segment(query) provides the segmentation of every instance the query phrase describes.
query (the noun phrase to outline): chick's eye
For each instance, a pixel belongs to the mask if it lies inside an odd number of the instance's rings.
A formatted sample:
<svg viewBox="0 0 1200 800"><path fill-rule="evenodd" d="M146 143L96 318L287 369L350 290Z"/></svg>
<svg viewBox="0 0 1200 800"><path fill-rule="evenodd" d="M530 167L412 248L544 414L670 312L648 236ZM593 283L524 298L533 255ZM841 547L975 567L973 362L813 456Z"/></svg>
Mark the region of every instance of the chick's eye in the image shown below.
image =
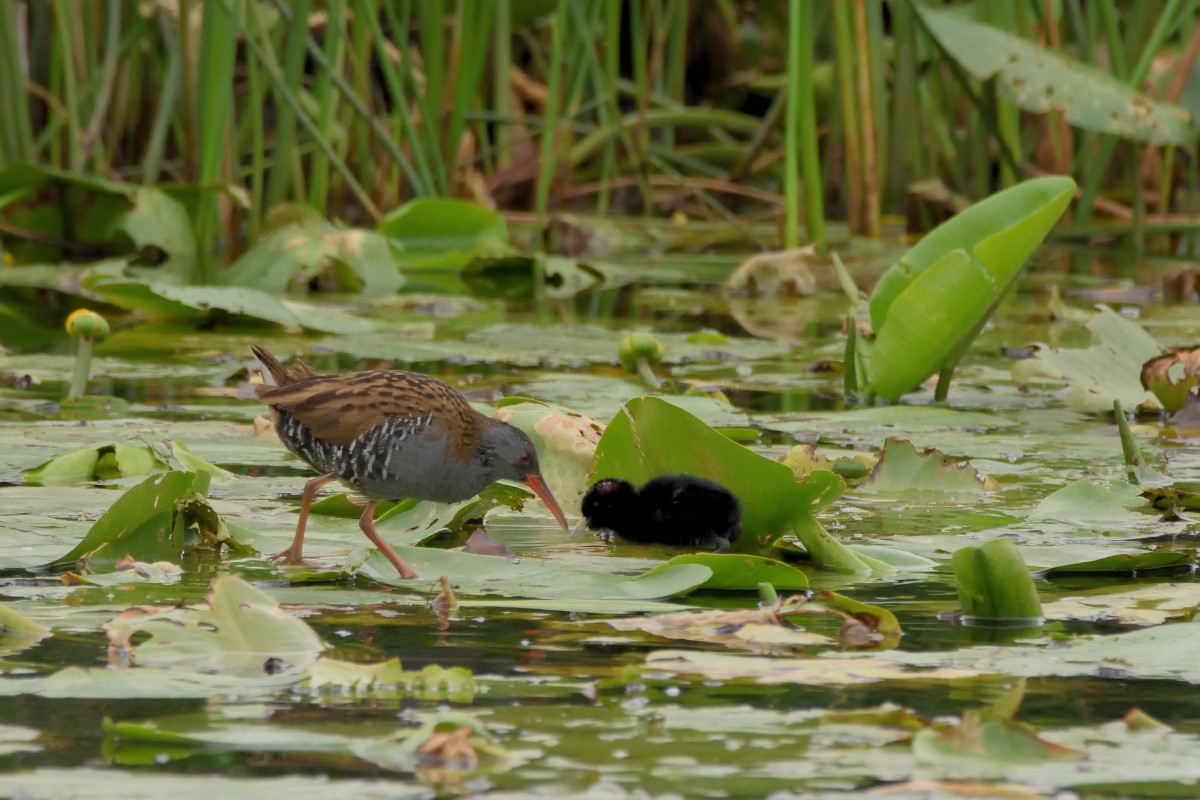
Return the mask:
<svg viewBox="0 0 1200 800"><path fill-rule="evenodd" d="M530 462L531 457L529 453L521 453L518 458L519 463L525 464Z"/></svg>

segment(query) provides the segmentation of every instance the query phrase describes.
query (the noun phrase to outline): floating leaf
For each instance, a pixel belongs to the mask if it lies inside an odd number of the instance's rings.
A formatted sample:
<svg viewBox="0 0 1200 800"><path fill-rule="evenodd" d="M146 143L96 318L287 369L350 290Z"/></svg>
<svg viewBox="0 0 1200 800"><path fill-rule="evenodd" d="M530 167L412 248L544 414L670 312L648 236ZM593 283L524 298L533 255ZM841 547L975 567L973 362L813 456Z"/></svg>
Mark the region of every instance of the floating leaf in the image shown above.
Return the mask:
<svg viewBox="0 0 1200 800"><path fill-rule="evenodd" d="M352 334L374 329L373 323L335 310L289 300L281 300L270 294L253 288L233 286L181 286L160 282L144 283L127 279L98 276L85 282L89 291L118 307L136 310L155 316L200 320L217 312L234 315L241 315L277 323L333 333Z"/></svg>
<svg viewBox="0 0 1200 800"><path fill-rule="evenodd" d="M662 650L647 654L645 662L647 667L654 670L684 675L695 675L707 681L724 681L742 679L768 684L850 685L890 680L904 680L919 677L924 681L974 679L986 673L982 670L942 667L916 673L887 660L862 657L831 659L793 658L735 655L707 652L676 650Z"/></svg>
<svg viewBox="0 0 1200 800"><path fill-rule="evenodd" d="M280 227L264 235L227 269L218 275L218 284L233 287L251 287L272 294L280 294L298 283L304 284L321 275L331 273L340 279L340 288L360 289L363 293L377 296L394 294L405 282L393 259L387 238L373 231L339 227L311 210L298 222Z"/></svg>
<svg viewBox="0 0 1200 800"><path fill-rule="evenodd" d="M771 610L757 609L703 610L606 620L607 624L621 631L638 631L665 638L745 648L770 648L828 646L837 644L831 637L783 625Z"/></svg>
<svg viewBox="0 0 1200 800"><path fill-rule="evenodd" d="M395 259L403 270L460 269L468 264L477 253L509 247L507 225L498 213L471 202L448 198L421 198L409 202L387 214L378 226L379 232L395 241L400 249Z"/></svg>
<svg viewBox="0 0 1200 800"><path fill-rule="evenodd" d="M614 563L610 570L568 562L525 557L515 564L499 557L416 547L396 547L397 551L421 576L420 586L424 587L441 575L451 576L456 594L462 596L524 597L557 600L603 599L624 600L667 598L685 594L703 585L712 575L711 568L695 563L684 563L634 576L613 574L622 559L604 559ZM359 569L363 573L381 582L412 587L413 581L401 581L394 568L376 551Z"/></svg>
<svg viewBox="0 0 1200 800"><path fill-rule="evenodd" d="M64 453L22 473L27 482L38 484L59 484L122 477L138 476L165 469L167 465L146 445L130 443L108 443L80 448Z"/></svg>
<svg viewBox="0 0 1200 800"><path fill-rule="evenodd" d="M1044 606L1045 618L1056 620L1081 620L1094 623L1146 626L1162 624L1173 619L1192 619L1200 605L1200 585L1192 583L1158 583L1151 585L1114 589L1108 587L1063 597Z"/></svg>
<svg viewBox="0 0 1200 800"><path fill-rule="evenodd" d="M1042 574L1049 577L1074 573L1101 574L1134 574L1151 570L1171 568L1194 564L1193 558L1186 553L1164 551L1140 551L1114 554L1089 560L1063 564L1044 570ZM1111 551L1111 546L1099 549Z"/></svg>
<svg viewBox="0 0 1200 800"><path fill-rule="evenodd" d="M926 729L917 733L913 742L914 753L920 762L931 764L958 764L989 765L1000 771L1011 764L1030 764L1061 759L1081 758L1085 753L1042 739L1032 726L1011 719L990 709L968 709L963 713L961 722L946 727L939 731Z"/></svg>
<svg viewBox="0 0 1200 800"><path fill-rule="evenodd" d="M1138 507L1146 507L1146 503L1139 488L1124 481L1113 481L1107 489L1086 478L1082 478L1056 491L1042 500L1026 517L1026 522L1056 521L1084 527L1130 524L1147 521L1147 516L1131 509Z"/></svg>
<svg viewBox="0 0 1200 800"><path fill-rule="evenodd" d="M111 647L130 652L135 664L150 667L215 667L275 673L303 670L313 663L325 645L306 623L283 610L274 599L234 574L214 579L204 605L161 608L133 607L105 625ZM150 639L134 645L131 638L136 634L149 634Z"/></svg>
<svg viewBox="0 0 1200 800"><path fill-rule="evenodd" d="M807 577L803 572L781 561L752 555L721 553L693 553L674 557L661 566L650 570L648 574L680 564L702 564L712 571L711 577L697 589L722 590L752 590L760 583L771 583L777 590L785 591L805 589L809 586Z"/></svg>
<svg viewBox="0 0 1200 800"><path fill-rule="evenodd" d="M981 474L967 462L958 463L947 459L945 455L934 448L928 448L919 454L911 442L902 439L888 438L875 466L865 481L858 486L858 491L869 493L928 491L964 493L975 493L1000 490L999 483Z"/></svg>
<svg viewBox="0 0 1200 800"><path fill-rule="evenodd" d="M1058 349L1040 346L1033 357L1019 361L1013 367L1013 380L1022 388L1042 376L1065 382L1069 388L1067 403L1077 407L1096 410L1109 410L1116 399L1126 408L1133 409L1141 405L1157 407L1159 402L1141 386L1140 375L1143 363L1161 353L1160 345L1137 324L1127 320L1106 306L1100 306L1086 326L1098 342L1087 349Z"/></svg>

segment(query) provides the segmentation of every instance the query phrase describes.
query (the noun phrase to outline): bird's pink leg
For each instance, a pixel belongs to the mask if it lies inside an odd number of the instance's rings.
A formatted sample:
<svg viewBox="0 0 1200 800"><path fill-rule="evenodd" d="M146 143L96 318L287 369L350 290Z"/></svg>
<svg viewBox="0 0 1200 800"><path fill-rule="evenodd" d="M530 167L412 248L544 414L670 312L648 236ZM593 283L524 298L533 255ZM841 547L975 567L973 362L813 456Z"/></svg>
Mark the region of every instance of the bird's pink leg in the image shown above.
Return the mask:
<svg viewBox="0 0 1200 800"><path fill-rule="evenodd" d="M302 556L302 546L310 507L318 490L329 482L335 479L336 475L330 473L313 478L306 482L302 495L302 503L295 534L292 544L286 549L269 557L271 560L289 564L293 564L314 567L321 567L319 563L306 560Z"/></svg>
<svg viewBox="0 0 1200 800"><path fill-rule="evenodd" d="M398 555L392 546L381 537L375 526L373 516L379 501L372 500L367 504L363 514L360 518L360 528L372 543L382 551L384 555L394 566L402 579L414 579L418 577L417 573Z"/></svg>

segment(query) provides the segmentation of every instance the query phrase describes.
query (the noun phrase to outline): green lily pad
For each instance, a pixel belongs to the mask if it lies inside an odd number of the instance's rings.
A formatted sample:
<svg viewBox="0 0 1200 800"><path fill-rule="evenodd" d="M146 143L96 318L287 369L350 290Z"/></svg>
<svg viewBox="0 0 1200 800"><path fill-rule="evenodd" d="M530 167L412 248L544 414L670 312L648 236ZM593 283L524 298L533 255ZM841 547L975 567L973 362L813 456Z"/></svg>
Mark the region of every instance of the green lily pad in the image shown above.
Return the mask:
<svg viewBox="0 0 1200 800"><path fill-rule="evenodd" d="M27 482L38 484L54 484L120 477L140 476L165 469L167 465L147 445L123 442L89 446L66 452L22 473Z"/></svg>
<svg viewBox="0 0 1200 800"><path fill-rule="evenodd" d="M700 564L709 568L712 572L711 577L697 589L753 591L759 583L769 583L780 591L808 589L808 578L803 572L783 562L759 556L722 553L694 553L677 556L651 570L646 575L681 564Z"/></svg>
<svg viewBox="0 0 1200 800"><path fill-rule="evenodd" d="M632 600L666 598L685 594L705 584L714 574L709 567L696 563L684 563L634 576L617 575L612 572L556 560L523 558L516 564L499 557L424 548L398 547L397 552L422 576L416 581L401 581L392 566L377 552L358 568L360 572L382 582L400 586L427 586L443 574L449 578L456 593L466 596L497 596L575 600L590 599Z"/></svg>
<svg viewBox="0 0 1200 800"><path fill-rule="evenodd" d="M112 646L130 650L135 664L150 667L217 667L256 671L285 672L304 669L313 663L325 646L308 624L284 611L274 599L234 574L214 579L205 605L163 608L134 607L105 625ZM134 634L149 634L149 640L131 645Z"/></svg>
<svg viewBox="0 0 1200 800"><path fill-rule="evenodd" d="M1032 386L1044 379L1050 379L1052 385L1059 386L1066 383L1066 403L1078 408L1109 411L1116 399L1128 410L1143 406L1155 408L1161 407L1158 399L1141 385L1141 369L1146 361L1161 354L1163 348L1137 324L1122 317L1107 306L1101 306L1086 326L1097 342L1085 350L1040 346L1033 357L1019 361L1012 367L1013 380L1020 386Z"/></svg>
<svg viewBox="0 0 1200 800"><path fill-rule="evenodd" d="M172 470L149 478L125 492L91 528L80 543L52 563L64 565L82 559L93 569L109 568L119 559L129 555L140 561L179 561L185 549L194 548L202 542L218 548L221 544L236 545L223 522L205 499L209 478L208 474Z"/></svg>
<svg viewBox="0 0 1200 800"><path fill-rule="evenodd" d="M1026 517L1027 523L1059 522L1082 527L1134 525L1154 519L1132 509L1148 506L1139 488L1124 481L1112 481L1108 488L1099 485L1086 477L1065 486L1043 499Z"/></svg>
<svg viewBox="0 0 1200 800"><path fill-rule="evenodd" d="M359 289L365 294L386 295L395 293L405 283L392 258L387 238L373 231L336 226L313 211L306 209L299 221L278 228L264 235L227 269L218 275L218 283L231 287L251 287L273 295L282 293L297 283L303 284L323 273L333 272L341 280L342 288Z"/></svg>
<svg viewBox="0 0 1200 800"><path fill-rule="evenodd" d="M395 259L403 270L460 269L466 266L477 253L508 248L508 230L503 218L496 212L471 202L449 198L421 198L409 202L387 214L378 226L379 233L394 240L398 249Z"/></svg>
<svg viewBox="0 0 1200 800"><path fill-rule="evenodd" d="M911 442L890 437L885 443L879 460L865 481L857 487L857 491L869 493L891 493L921 491L964 493L975 493L1000 490L999 484L980 473L968 463L952 462L934 448L928 448L919 454Z"/></svg>
<svg viewBox="0 0 1200 800"><path fill-rule="evenodd" d="M142 282L129 279L99 277L85 281L87 289L113 305L157 316L201 320L216 312L250 317L276 323L332 333L351 334L371 330L375 327L373 323L336 310L291 300L279 299L273 295L254 288L235 286L182 286L161 282Z"/></svg>

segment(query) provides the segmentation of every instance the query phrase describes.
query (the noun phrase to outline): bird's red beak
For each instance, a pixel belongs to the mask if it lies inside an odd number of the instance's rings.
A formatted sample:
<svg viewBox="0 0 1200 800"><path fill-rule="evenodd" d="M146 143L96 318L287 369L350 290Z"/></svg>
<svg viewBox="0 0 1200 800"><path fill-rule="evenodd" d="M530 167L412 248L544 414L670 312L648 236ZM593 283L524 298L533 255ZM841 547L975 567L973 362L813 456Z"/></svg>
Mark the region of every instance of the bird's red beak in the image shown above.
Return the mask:
<svg viewBox="0 0 1200 800"><path fill-rule="evenodd" d="M544 503L564 530L569 530L569 525L559 505L550 492L541 476L534 472L525 476L524 481Z"/></svg>

